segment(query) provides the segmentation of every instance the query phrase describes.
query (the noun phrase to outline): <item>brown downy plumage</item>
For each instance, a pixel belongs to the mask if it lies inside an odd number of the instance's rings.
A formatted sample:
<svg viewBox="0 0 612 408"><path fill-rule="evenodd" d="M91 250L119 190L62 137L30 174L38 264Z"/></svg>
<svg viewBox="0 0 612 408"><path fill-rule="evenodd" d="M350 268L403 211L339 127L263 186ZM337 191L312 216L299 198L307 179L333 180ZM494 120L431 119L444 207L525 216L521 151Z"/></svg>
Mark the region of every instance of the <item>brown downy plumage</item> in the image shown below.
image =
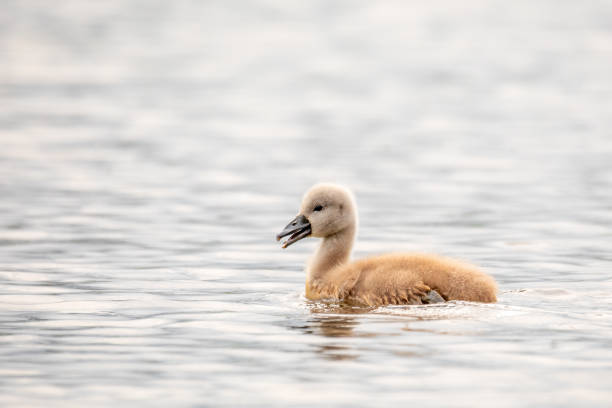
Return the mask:
<svg viewBox="0 0 612 408"><path fill-rule="evenodd" d="M347 190L334 184L317 184L305 194L298 216L277 236L277 240L289 236L283 243L284 248L308 236L322 238L322 242L307 266L306 297L313 300L330 299L371 306L394 304L420 304L434 302L438 293L444 300L459 300L483 302L496 302L496 285L494 280L474 266L454 260L428 254L391 254L372 257L352 262L349 259L357 228L357 210L352 194Z"/></svg>

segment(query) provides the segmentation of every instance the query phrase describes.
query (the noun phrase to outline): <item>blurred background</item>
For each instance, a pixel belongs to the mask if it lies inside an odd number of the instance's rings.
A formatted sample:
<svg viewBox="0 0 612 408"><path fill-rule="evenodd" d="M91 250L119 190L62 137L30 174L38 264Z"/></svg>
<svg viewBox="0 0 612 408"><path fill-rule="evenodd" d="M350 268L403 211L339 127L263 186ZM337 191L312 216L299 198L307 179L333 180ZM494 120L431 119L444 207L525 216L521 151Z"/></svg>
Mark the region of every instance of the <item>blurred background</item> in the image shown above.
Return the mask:
<svg viewBox="0 0 612 408"><path fill-rule="evenodd" d="M159 405L198 406L378 405L386 403L517 406L610 406L612 383L612 4L608 1L308 1L5 1L0 4L0 402L5 406ZM395 250L437 252L478 263L498 280L501 291L498 305L453 304L427 307L381 308L368 313L307 302L303 297L304 265L315 243L303 242L282 252L273 236L296 214L302 193L318 180L347 184L356 194L361 216L356 257Z"/></svg>

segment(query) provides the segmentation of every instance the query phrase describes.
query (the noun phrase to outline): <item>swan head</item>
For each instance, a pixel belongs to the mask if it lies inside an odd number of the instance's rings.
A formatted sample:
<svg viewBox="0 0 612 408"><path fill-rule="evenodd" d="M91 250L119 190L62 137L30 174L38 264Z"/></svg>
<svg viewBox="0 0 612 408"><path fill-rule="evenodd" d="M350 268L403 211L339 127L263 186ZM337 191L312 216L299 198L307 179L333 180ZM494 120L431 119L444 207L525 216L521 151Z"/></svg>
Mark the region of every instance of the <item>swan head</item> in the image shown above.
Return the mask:
<svg viewBox="0 0 612 408"><path fill-rule="evenodd" d="M331 236L349 228L356 226L356 206L352 193L347 189L339 185L325 183L315 185L308 190L304 196L301 204L299 213L276 237L279 242L285 236L289 237L281 244L285 248L298 241L309 236L323 238Z"/></svg>

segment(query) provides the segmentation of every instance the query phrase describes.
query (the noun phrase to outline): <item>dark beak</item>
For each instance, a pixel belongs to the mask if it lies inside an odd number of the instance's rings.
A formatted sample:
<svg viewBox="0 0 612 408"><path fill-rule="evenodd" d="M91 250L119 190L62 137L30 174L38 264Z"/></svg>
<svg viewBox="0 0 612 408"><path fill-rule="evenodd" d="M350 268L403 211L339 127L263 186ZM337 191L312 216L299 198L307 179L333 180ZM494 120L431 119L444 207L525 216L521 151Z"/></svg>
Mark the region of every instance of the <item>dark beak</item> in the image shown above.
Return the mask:
<svg viewBox="0 0 612 408"><path fill-rule="evenodd" d="M310 223L306 217L302 215L299 215L291 221L283 230L283 231L276 236L277 241L279 241L284 237L289 235L289 238L282 243L282 248L286 248L290 245L310 235L311 233L311 227Z"/></svg>

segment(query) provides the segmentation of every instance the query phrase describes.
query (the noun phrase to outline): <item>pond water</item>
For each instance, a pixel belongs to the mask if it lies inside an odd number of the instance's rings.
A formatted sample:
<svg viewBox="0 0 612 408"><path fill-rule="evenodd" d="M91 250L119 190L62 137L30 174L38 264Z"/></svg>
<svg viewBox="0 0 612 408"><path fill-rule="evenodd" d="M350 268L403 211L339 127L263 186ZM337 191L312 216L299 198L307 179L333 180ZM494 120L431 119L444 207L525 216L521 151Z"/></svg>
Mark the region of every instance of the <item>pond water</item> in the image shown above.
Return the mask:
<svg viewBox="0 0 612 408"><path fill-rule="evenodd" d="M605 1L333 1L262 1L212 1L4 2L0 16L0 398L1 406L380 406L384 404L431 406L608 406L612 405L612 3ZM317 181L334 181L353 188L361 214L354 258L391 251L433 252L464 259L481 266L499 281L498 304L454 302L439 305L353 309L304 299L304 265L317 242L307 239L283 251L273 237L295 215L303 192Z"/></svg>

